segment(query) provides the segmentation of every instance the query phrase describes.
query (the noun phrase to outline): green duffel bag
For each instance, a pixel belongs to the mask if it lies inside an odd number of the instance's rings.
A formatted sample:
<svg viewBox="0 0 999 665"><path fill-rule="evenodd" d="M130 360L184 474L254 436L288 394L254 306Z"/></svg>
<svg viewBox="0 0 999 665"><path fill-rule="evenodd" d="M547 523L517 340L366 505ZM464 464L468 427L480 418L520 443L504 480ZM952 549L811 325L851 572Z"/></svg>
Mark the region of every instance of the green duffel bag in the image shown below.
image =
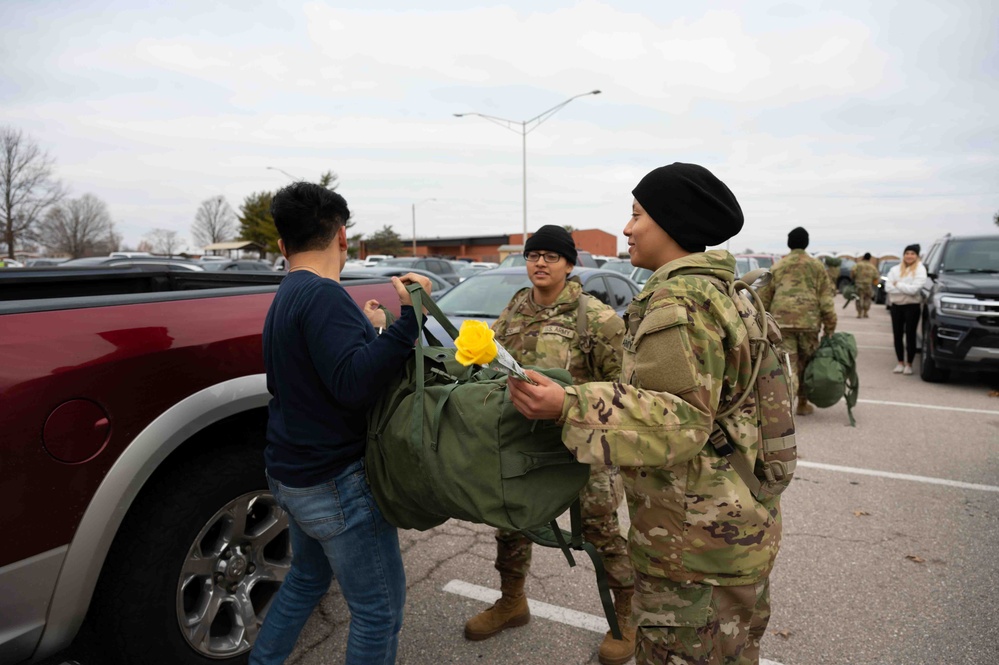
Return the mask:
<svg viewBox="0 0 999 665"><path fill-rule="evenodd" d="M456 349L441 346L431 336L429 346L423 345L423 317L419 315L421 335L412 358L369 412L366 470L373 494L386 520L399 528L426 530L454 518L510 530L527 530L545 526L569 508L589 478L589 465L579 464L561 442L561 428L552 421L530 421L517 411L507 395L506 375L476 366L464 367L454 359ZM418 313L423 304L453 339L458 331L418 286L409 287ZM537 370L566 386L572 381L567 370Z"/></svg>
<svg viewBox="0 0 999 665"><path fill-rule="evenodd" d="M851 333L837 332L824 336L815 354L806 368L803 378L808 400L820 408L829 408L845 398L850 424L855 426L855 420L851 409L856 405L859 392L859 380L856 363L858 352L855 337Z"/></svg>

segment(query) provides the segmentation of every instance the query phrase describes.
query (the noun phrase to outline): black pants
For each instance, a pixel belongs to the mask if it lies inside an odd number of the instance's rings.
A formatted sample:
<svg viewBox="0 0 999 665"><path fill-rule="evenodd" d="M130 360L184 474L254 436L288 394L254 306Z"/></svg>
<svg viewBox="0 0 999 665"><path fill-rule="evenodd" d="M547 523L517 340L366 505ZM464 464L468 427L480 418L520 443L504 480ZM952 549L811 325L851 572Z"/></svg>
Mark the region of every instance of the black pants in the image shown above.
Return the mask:
<svg viewBox="0 0 999 665"><path fill-rule="evenodd" d="M916 351L916 333L921 311L921 304L892 305L890 309L896 354L899 363L905 357L908 364L912 364ZM908 354L904 355L903 338L903 331L906 339Z"/></svg>

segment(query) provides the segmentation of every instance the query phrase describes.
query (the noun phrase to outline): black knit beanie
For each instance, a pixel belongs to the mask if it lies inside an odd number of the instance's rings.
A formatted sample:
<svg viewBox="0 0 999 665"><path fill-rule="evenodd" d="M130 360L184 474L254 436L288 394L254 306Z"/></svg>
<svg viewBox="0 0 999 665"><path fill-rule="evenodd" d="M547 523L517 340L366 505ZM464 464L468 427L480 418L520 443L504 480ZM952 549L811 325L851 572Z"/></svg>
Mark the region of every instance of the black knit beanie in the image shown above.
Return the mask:
<svg viewBox="0 0 999 665"><path fill-rule="evenodd" d="M868 261L866 260L870 260L872 256L870 252L868 252L863 255L863 260Z"/></svg>
<svg viewBox="0 0 999 665"><path fill-rule="evenodd" d="M702 166L677 162L654 170L645 176L632 192L636 200L658 225L684 249L690 252L702 252L709 246L721 244L738 233L743 226L744 218L740 205L729 188L708 170Z"/></svg>
<svg viewBox="0 0 999 665"><path fill-rule="evenodd" d="M913 251L918 255L919 255L920 251L921 248L919 244L912 244L907 246L906 246L904 252Z"/></svg>
<svg viewBox="0 0 999 665"><path fill-rule="evenodd" d="M553 251L564 257L569 263L576 264L577 260L577 251L572 236L565 228L554 225L544 225L528 238L524 246L524 253L532 251Z"/></svg>
<svg viewBox="0 0 999 665"><path fill-rule="evenodd" d="M798 227L789 232L787 242L789 249L793 250L798 249L806 249L809 243L809 236L808 231L801 227Z"/></svg>

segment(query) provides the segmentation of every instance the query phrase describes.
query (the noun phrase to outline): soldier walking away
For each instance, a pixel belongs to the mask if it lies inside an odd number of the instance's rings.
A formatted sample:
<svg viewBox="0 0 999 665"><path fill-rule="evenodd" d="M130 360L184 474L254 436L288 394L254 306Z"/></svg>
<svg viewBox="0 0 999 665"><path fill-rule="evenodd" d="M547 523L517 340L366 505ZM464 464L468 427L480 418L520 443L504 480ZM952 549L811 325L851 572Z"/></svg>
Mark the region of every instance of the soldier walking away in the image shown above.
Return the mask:
<svg viewBox="0 0 999 665"><path fill-rule="evenodd" d="M727 251L705 249L725 242L743 227L743 213L734 195L717 177L699 165L677 163L651 171L635 188L631 219L624 228L633 265L655 271L627 311L621 380L563 387L535 373L530 375L539 385L509 379L511 399L525 417L563 422L563 442L582 463L619 465L625 484L631 519L628 550L635 570L636 663L756 663L770 614L769 577L780 543L781 519L779 496L753 493L732 464L708 440L719 428L716 418L755 386L748 327L727 290L735 278L736 259ZM751 469L761 455L761 402L749 398L730 420L738 466ZM793 432L791 404L767 403L785 414L779 419ZM747 314L755 315L755 309L746 301Z"/></svg>
<svg viewBox="0 0 999 665"><path fill-rule="evenodd" d="M773 315L781 329L785 349L789 355L794 381L794 391L797 396L796 415L810 415L815 408L808 403L803 380L805 369L818 348L820 328L824 335L832 335L836 330L837 320L827 274L822 264L805 252L809 242L808 232L803 227L797 227L788 234L788 246L792 251L772 267L772 280L758 291L766 310Z"/></svg>
<svg viewBox="0 0 999 665"><path fill-rule="evenodd" d="M545 225L525 242L526 267L532 285L517 292L493 326L497 340L522 365L568 369L575 383L599 380L618 380L621 368L621 344L624 333L624 323L611 307L590 296L583 296L580 282L567 279L577 260L577 251L571 236L563 227ZM591 467L590 479L580 494L584 537L599 550L614 597L618 619L624 640L615 640L608 631L599 649L599 661L605 665L621 665L633 658L635 630L630 624L634 578L625 540L621 533L617 512L624 495L621 479L616 467L597 464ZM525 625L530 617L524 586L531 559L532 542L521 533L498 530L496 568L500 572L502 596L493 606L467 621L464 635L471 640L486 639L507 628ZM579 327L581 308L585 308L585 329Z"/></svg>
<svg viewBox="0 0 999 665"><path fill-rule="evenodd" d="M854 266L850 272L856 288L857 297L856 302L857 318L868 318L873 295L873 290L878 284L880 280L880 274L878 270L871 262L871 253L864 253L863 259Z"/></svg>

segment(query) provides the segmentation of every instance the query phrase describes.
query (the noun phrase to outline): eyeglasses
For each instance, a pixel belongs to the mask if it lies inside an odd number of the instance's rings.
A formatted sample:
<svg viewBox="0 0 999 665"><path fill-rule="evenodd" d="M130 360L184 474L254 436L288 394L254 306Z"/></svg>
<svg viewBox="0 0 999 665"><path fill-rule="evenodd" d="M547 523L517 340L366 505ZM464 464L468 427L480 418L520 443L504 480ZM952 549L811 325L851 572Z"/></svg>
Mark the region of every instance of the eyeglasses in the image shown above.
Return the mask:
<svg viewBox="0 0 999 665"><path fill-rule="evenodd" d="M546 264L557 264L563 257L559 254L554 252L543 252L531 251L525 253L525 257L528 262L537 262L540 258L544 258Z"/></svg>

